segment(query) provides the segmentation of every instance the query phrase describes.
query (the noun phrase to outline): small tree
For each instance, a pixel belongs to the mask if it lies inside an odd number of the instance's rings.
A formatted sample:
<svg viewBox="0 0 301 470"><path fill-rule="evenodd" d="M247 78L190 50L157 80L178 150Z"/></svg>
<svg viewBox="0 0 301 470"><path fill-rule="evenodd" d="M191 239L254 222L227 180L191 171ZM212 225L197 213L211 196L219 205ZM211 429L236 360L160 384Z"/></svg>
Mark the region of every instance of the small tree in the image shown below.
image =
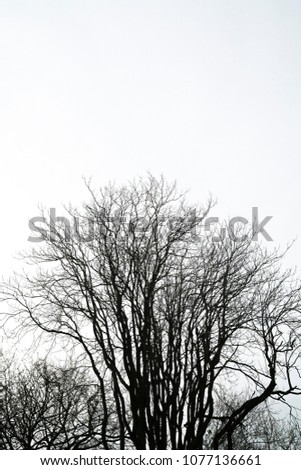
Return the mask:
<svg viewBox="0 0 301 470"><path fill-rule="evenodd" d="M281 272L280 263L282 256L276 252L268 253L246 233L238 238L233 236L214 242L203 228L211 203L204 207L189 205L183 195L178 193L175 186L151 177L120 188L109 186L97 192L90 189L91 202L84 205L82 210L69 209L69 216L77 221L77 233L72 234L66 220L64 230L50 222L47 227L48 234L43 244L27 257L41 268L36 274L19 277L6 288L4 296L12 301L13 314L22 324L22 328L32 325L47 333L79 344L92 367L100 387L103 413L102 440L104 448L110 448L108 411L113 400L120 437L119 447L133 446L138 449L193 449L233 447L233 437L249 414L270 398L284 400L287 394L299 394L297 361L300 347L300 284L293 281L291 272ZM236 394L246 389L245 401L224 412L217 404L226 386ZM113 394L108 393L108 381Z"/></svg>
<svg viewBox="0 0 301 470"><path fill-rule="evenodd" d="M279 407L276 400L267 400L251 410L240 423L232 435L232 445L233 449L249 450L274 450L281 449L285 450L292 449L301 449L300 421L298 417L298 411L294 413L293 409L290 405ZM229 391L224 390L215 405L217 410L217 415L223 417L228 417L249 398L243 393L236 397ZM222 427L223 423L219 421L215 421L212 425L211 433L215 435ZM228 435L224 435L224 440L220 440L220 448L229 449ZM289 410L288 414L283 416L285 409Z"/></svg>
<svg viewBox="0 0 301 470"><path fill-rule="evenodd" d="M45 362L40 361L25 369L15 370L10 367L6 372L3 413L3 440L6 449L85 449L102 447L101 432L102 415L100 393L98 385L93 384L85 372L76 367L59 367L51 366Z"/></svg>
<svg viewBox="0 0 301 470"><path fill-rule="evenodd" d="M296 450L301 449L301 432L299 419L296 416L290 415L284 418L279 417L279 413L272 412L270 408L266 404L252 411L241 425L236 431L233 436L233 446L235 449L282 450Z"/></svg>

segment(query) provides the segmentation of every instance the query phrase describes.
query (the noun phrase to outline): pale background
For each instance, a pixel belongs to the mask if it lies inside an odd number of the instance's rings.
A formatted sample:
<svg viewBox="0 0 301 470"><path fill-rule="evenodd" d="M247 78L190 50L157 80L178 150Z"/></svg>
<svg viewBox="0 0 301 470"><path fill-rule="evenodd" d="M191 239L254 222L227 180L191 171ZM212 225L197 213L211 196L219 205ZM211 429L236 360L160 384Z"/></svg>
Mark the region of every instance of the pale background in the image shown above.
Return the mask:
<svg viewBox="0 0 301 470"><path fill-rule="evenodd" d="M62 203L79 203L86 195L81 176L93 176L96 187L112 180L124 182L149 170L156 175L162 173L169 179L177 179L180 188L191 188L191 197L197 201L205 201L210 191L219 202L214 215L251 217L251 206L259 206L259 218L274 216L267 228L276 245L283 246L297 237L286 263L300 265L301 243L300 190L301 58L301 4L300 0L71 0L1 1L0 5L0 58L1 104L0 143L1 241L0 246L1 274L6 276L20 264L13 260L14 251L28 246L28 219L36 215L38 202L58 210Z"/></svg>

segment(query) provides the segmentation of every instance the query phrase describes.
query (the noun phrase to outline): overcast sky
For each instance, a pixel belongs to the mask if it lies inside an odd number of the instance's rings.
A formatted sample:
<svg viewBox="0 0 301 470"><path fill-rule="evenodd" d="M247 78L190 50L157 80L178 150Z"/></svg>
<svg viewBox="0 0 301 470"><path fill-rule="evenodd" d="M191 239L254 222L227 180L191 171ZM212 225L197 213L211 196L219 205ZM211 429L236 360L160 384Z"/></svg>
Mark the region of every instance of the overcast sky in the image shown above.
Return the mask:
<svg viewBox="0 0 301 470"><path fill-rule="evenodd" d="M79 203L86 195L81 176L93 176L96 186L112 180L123 182L149 170L156 175L162 173L169 179L177 179L181 188L191 188L193 199L203 201L210 191L219 201L214 213L220 217L241 216L251 219L251 207L258 206L260 220L269 214L274 217L267 227L276 244L284 244L301 234L300 196L301 108L301 0L66 0L2 1L0 24L1 54L0 58L1 102L0 148L1 162L0 181L2 225L0 250L2 274L7 274L16 264L12 262L12 253L28 244L28 219L36 215L38 202L50 208L69 202ZM301 240L297 238L289 259L300 266Z"/></svg>

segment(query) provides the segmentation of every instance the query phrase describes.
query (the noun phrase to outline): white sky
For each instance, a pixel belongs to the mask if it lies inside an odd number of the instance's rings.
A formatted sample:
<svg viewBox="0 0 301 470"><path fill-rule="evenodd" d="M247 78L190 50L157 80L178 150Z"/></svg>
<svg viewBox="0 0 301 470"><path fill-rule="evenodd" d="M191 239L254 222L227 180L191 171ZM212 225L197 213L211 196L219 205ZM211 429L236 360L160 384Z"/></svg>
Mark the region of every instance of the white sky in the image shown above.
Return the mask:
<svg viewBox="0 0 301 470"><path fill-rule="evenodd" d="M180 187L191 188L194 200L204 200L210 192L219 200L215 215L251 217L251 206L258 206L260 219L273 214L273 220L266 226L276 244L288 242L301 233L300 199L301 107L301 4L300 0L72 0L2 1L0 5L0 115L0 152L1 160L0 183L2 223L0 253L2 275L19 266L12 261L13 252L28 245L28 219L37 215L37 204L41 203L48 207L59 207L60 203L80 202L86 194L81 176L93 176L95 184L101 185L113 179L123 182L149 170L158 176L161 172L169 179L177 179ZM300 263L301 239L297 240L288 259L293 263Z"/></svg>

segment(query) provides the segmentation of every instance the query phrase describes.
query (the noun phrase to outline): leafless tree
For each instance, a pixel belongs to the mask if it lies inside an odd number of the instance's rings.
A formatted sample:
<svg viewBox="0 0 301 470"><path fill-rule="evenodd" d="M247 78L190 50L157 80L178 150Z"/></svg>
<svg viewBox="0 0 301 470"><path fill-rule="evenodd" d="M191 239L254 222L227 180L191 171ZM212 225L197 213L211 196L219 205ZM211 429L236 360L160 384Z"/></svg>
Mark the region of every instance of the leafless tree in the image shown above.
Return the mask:
<svg viewBox="0 0 301 470"><path fill-rule="evenodd" d="M76 366L62 367L51 366L44 361L39 361L28 367L17 370L11 365L6 371L5 378L3 406L2 439L3 447L7 449L24 449L28 450L47 449L86 449L102 447L101 432L101 424L103 417L99 392L99 386L92 383L91 378L82 370ZM114 440L113 426L111 440Z"/></svg>
<svg viewBox="0 0 301 470"><path fill-rule="evenodd" d="M250 450L274 450L281 449L286 450L301 449L301 435L299 410L294 408L289 403L284 406L279 406L276 401L269 399L252 409L240 423L232 435L232 443L233 449ZM248 398L245 393L234 396L230 389L223 391L215 405L217 412L220 416L229 416L233 411L241 406ZM217 421L212 423L210 434L216 434L223 424ZM226 434L220 442L220 449L228 449L228 440Z"/></svg>
<svg viewBox="0 0 301 470"><path fill-rule="evenodd" d="M235 431L233 438L233 445L235 449L282 450L301 450L301 437L300 420L297 416L291 415L281 418L276 412L272 413L268 406L260 406L259 409L255 409L250 413L240 427Z"/></svg>
<svg viewBox="0 0 301 470"><path fill-rule="evenodd" d="M49 335L66 338L79 345L92 367L101 391L103 417L102 426L102 441L104 448L110 449L108 408L113 396L120 438L119 447L133 446L138 449L174 449L233 448L233 437L248 415L269 399L284 401L287 395L301 393L298 360L300 345L300 284L294 280L291 271L281 271L282 255L275 251L269 252L251 239L252 235L224 237L215 242L203 227L211 204L201 207L188 204L186 195L178 193L175 185L170 185L164 180L150 176L123 187L108 186L98 191L89 188L91 199L81 210L69 208L69 219L75 216L77 233L72 233L65 220L63 226L48 223L45 242L27 255L27 259L39 267L38 272L20 276L7 286L4 295L11 305L13 317L21 323L23 329L33 325ZM245 390L245 400L223 412L217 405L226 388L238 393ZM109 383L113 395L107 393Z"/></svg>

